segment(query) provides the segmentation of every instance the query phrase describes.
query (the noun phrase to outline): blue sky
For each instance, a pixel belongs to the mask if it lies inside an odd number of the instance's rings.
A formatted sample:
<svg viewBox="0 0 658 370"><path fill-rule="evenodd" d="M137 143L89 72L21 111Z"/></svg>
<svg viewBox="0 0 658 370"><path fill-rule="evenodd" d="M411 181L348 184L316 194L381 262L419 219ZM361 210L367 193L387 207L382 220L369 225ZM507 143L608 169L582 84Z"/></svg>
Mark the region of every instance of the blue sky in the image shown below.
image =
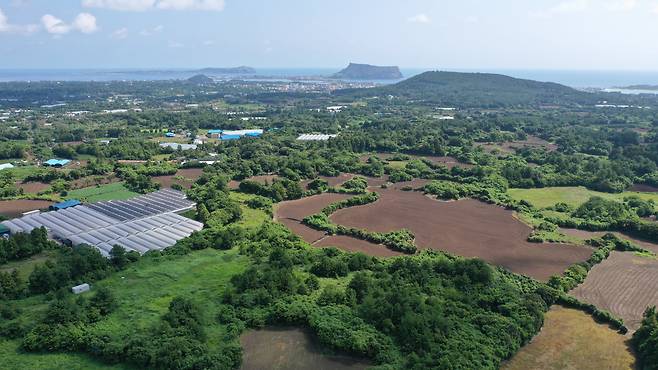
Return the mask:
<svg viewBox="0 0 658 370"><path fill-rule="evenodd" d="M658 50L655 40L658 35L658 0L467 0L453 1L433 0L196 0L0 0L0 68L145 68L225 66L248 65L256 67L340 67L351 61L385 65L428 68L658 70Z"/></svg>

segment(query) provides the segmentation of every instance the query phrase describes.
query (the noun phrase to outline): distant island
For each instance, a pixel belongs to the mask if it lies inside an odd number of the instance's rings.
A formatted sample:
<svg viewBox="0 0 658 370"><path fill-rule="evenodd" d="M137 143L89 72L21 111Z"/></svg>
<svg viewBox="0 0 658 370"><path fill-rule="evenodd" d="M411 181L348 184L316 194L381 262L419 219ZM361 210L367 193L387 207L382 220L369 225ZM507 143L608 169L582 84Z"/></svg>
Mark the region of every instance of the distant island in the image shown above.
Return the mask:
<svg viewBox="0 0 658 370"><path fill-rule="evenodd" d="M202 74L219 75L237 74L238 75L252 75L258 73L254 68L246 66L238 66L240 67L224 68L205 68L198 70L194 71Z"/></svg>
<svg viewBox="0 0 658 370"><path fill-rule="evenodd" d="M378 66L363 64L350 63L348 67L331 76L331 78L336 79L365 80L394 80L403 78L402 74L397 66Z"/></svg>
<svg viewBox="0 0 658 370"><path fill-rule="evenodd" d="M203 74L198 74L196 75L191 77L186 81L188 82L199 85L205 84L214 83L213 79Z"/></svg>

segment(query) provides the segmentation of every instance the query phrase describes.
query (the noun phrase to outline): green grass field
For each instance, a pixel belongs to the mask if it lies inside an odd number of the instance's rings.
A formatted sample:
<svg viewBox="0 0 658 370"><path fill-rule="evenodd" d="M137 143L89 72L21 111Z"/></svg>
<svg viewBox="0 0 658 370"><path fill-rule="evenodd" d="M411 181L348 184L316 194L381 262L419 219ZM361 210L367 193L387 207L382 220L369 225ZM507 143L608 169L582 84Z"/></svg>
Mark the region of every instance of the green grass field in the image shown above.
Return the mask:
<svg viewBox="0 0 658 370"><path fill-rule="evenodd" d="M88 202L92 202L112 200L124 200L140 195L125 188L122 183L113 183L109 184L96 186L69 191L66 199L77 199Z"/></svg>
<svg viewBox="0 0 658 370"><path fill-rule="evenodd" d="M625 192L617 194L604 193L590 190L583 187L547 187L549 188L529 189L509 189L508 194L514 199L528 201L536 207L541 208L549 207L561 202L569 204L573 207L577 207L589 199L590 197L597 196L608 199L617 200L621 200L626 197L634 195L646 200L653 200L658 203L658 193Z"/></svg>
<svg viewBox="0 0 658 370"><path fill-rule="evenodd" d="M49 259L54 258L57 252L48 250L40 253L24 260L18 261L13 261L0 265L0 271L5 272L12 272L13 270L17 270L21 278L26 281L36 265L45 262Z"/></svg>
<svg viewBox="0 0 658 370"><path fill-rule="evenodd" d="M0 340L0 358L2 362L0 367L4 369L23 369L76 370L114 370L131 369L122 365L108 365L101 363L86 355L82 354L48 353L25 353L20 351L18 341L10 341Z"/></svg>
<svg viewBox="0 0 658 370"><path fill-rule="evenodd" d="M23 180L26 176L46 171L43 167L31 166L19 166L11 169L3 170L8 172L12 174L16 180Z"/></svg>
<svg viewBox="0 0 658 370"><path fill-rule="evenodd" d="M245 227L252 228L257 227L263 223L268 220L272 220L271 216L260 210L252 209L245 205L244 203L248 200L255 197L255 195L248 194L232 191L230 194L230 198L235 201L240 202L243 214L242 219L236 224Z"/></svg>

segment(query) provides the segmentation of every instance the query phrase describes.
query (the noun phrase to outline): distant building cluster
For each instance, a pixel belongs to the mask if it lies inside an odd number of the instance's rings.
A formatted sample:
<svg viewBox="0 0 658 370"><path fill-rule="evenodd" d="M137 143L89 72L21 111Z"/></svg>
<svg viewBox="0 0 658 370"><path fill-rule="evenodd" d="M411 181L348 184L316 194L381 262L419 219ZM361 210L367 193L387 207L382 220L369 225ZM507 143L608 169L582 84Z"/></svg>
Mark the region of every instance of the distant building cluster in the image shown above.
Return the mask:
<svg viewBox="0 0 658 370"><path fill-rule="evenodd" d="M339 135L333 134L303 134L297 137L298 142L299 141L326 141L332 138L334 138L338 136Z"/></svg>
<svg viewBox="0 0 658 370"><path fill-rule="evenodd" d="M264 129L253 129L233 130L229 130L213 129L208 131L208 136L212 138L216 138L225 141L230 140L234 140L239 139L245 137L259 137L264 133Z"/></svg>
<svg viewBox="0 0 658 370"><path fill-rule="evenodd" d="M174 143L172 142L163 142L165 143L161 143L158 145L162 148L170 148L174 150L179 150L179 149L184 151L191 150L196 150L198 146L195 144Z"/></svg>

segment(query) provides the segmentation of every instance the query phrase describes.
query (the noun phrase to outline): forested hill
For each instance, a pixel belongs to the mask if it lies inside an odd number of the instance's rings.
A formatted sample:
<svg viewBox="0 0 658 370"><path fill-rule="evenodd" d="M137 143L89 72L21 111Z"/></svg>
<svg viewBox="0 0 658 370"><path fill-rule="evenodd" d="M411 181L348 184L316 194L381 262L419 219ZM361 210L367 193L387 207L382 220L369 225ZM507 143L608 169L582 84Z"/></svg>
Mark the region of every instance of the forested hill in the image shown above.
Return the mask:
<svg viewBox="0 0 658 370"><path fill-rule="evenodd" d="M498 74L445 72L433 71L426 72L395 84L371 89L349 90L337 91L337 95L384 96L389 95L417 101L460 107L491 107L529 105L551 105L594 104L599 97L595 94L579 91L560 84L520 79Z"/></svg>

